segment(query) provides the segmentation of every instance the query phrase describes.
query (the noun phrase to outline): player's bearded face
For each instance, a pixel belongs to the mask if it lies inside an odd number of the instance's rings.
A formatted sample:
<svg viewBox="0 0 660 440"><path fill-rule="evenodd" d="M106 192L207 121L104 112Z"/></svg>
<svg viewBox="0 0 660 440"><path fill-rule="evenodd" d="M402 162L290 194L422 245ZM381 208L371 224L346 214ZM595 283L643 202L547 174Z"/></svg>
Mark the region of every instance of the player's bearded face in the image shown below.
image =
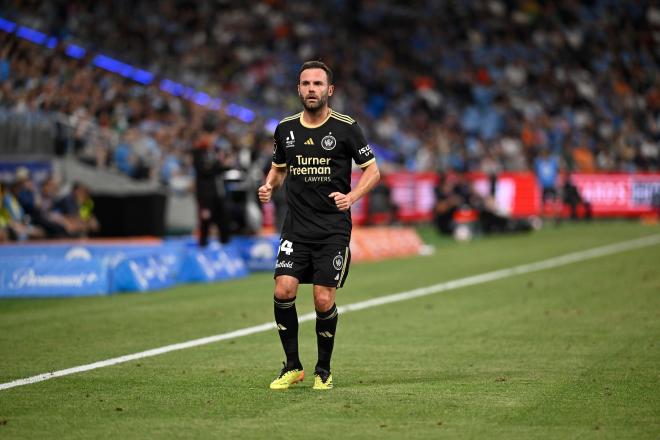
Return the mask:
<svg viewBox="0 0 660 440"><path fill-rule="evenodd" d="M325 72L321 69L312 68L305 70L301 73L300 80L298 87L298 91L301 102L307 112L315 113L327 106L329 97L333 92L333 86L328 84L328 78Z"/></svg>
<svg viewBox="0 0 660 440"><path fill-rule="evenodd" d="M328 88L326 87L322 90L307 91L304 95L301 90L300 99L302 104L307 111L314 112L322 108L327 104L328 100Z"/></svg>

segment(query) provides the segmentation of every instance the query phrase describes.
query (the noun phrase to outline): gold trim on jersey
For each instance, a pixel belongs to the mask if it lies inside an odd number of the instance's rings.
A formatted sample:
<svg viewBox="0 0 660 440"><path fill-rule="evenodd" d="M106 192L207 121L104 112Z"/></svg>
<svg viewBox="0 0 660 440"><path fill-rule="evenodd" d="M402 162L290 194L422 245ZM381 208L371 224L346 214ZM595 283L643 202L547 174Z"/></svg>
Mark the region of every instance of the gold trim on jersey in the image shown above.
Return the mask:
<svg viewBox="0 0 660 440"><path fill-rule="evenodd" d="M327 117L321 122L317 124L310 124L306 123L303 119L304 113L301 112L299 117L301 125L306 128L311 128L311 129L320 127L324 124L329 120L333 113L331 109L330 108Z"/></svg>
<svg viewBox="0 0 660 440"><path fill-rule="evenodd" d="M348 124L351 125L356 122L355 120L348 116L337 112L333 110L331 110L331 112L330 116L340 121Z"/></svg>
<svg viewBox="0 0 660 440"><path fill-rule="evenodd" d="M290 121L298 118L302 116L302 112L300 112L293 115L286 117L279 122L280 124L284 122Z"/></svg>
<svg viewBox="0 0 660 440"><path fill-rule="evenodd" d="M362 164L357 165L361 168L364 168L376 161L376 158L372 158L372 159Z"/></svg>
<svg viewBox="0 0 660 440"><path fill-rule="evenodd" d="M281 168L286 167L286 163L278 164L274 162L272 162L272 166L277 168Z"/></svg>

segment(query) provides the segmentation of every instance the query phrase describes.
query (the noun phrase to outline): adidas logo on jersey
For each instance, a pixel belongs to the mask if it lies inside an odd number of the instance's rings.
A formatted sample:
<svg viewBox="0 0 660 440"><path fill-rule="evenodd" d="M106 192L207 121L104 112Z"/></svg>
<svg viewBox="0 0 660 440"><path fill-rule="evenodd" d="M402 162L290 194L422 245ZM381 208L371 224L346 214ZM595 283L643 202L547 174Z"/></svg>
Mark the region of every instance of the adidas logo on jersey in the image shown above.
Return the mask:
<svg viewBox="0 0 660 440"><path fill-rule="evenodd" d="M309 139L304 142L305 145L314 145L313 139L311 138L307 138Z"/></svg>

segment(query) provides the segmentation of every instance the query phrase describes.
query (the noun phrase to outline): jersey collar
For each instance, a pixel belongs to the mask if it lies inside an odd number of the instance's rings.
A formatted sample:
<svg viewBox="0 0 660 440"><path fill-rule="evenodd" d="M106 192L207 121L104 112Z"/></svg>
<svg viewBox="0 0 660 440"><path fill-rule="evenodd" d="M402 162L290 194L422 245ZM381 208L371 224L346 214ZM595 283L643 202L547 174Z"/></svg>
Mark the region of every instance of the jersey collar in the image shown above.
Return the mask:
<svg viewBox="0 0 660 440"><path fill-rule="evenodd" d="M331 108L328 108L329 110L327 117L324 120L317 124L312 125L305 122L304 122L303 118L304 112L301 112L300 117L300 122L303 127L307 128L311 128L311 129L320 127L321 126L327 122L330 118L333 112Z"/></svg>

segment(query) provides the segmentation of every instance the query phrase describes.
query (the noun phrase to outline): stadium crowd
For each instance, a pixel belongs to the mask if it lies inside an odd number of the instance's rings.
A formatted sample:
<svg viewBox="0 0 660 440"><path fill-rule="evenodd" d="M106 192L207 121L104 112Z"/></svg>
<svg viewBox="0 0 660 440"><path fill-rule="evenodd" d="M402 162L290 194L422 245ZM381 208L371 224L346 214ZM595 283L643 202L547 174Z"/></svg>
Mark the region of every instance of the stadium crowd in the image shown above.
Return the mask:
<svg viewBox="0 0 660 440"><path fill-rule="evenodd" d="M249 124L162 91L156 84L144 86L90 65L90 55L78 61L65 55L62 46L49 50L0 31L0 119L6 114L56 114L68 129L56 130L58 151L73 150L83 161L116 169L137 179L148 178L185 188L194 173L189 153L200 141L204 124L213 126L215 148L225 150L228 165L245 169L268 167L272 145L264 118L284 116L300 110L291 81L303 60L321 58L334 68L337 87L331 106L358 119L370 141L391 153L390 167L418 171L481 171L492 174L505 170L529 170L542 151L561 158L564 168L573 171L658 171L660 154L660 8L654 2L613 0L543 2L491 0L456 2L383 2L338 0L313 4L303 1L160 1L99 0L95 1L4 1L3 17L153 72L159 79L168 78L254 109L259 117Z"/></svg>
<svg viewBox="0 0 660 440"><path fill-rule="evenodd" d="M62 127L56 131L55 148L57 152L71 150L83 161L101 167L111 166L136 179L153 179L168 183L177 177L190 175L191 163L189 152L202 135L203 124L208 121L209 111L186 100L171 96L155 86L146 87L127 79L91 66L84 60L71 59L58 51L49 51L10 35L4 35L3 52L9 53L9 73L2 83L0 107L5 114L9 111L15 114L43 113L59 115L57 121ZM265 133L219 112L213 115L215 130L223 135L218 140L218 147L235 153L231 160L239 161L238 152L243 149L264 146ZM272 148L268 140L268 152Z"/></svg>
<svg viewBox="0 0 660 440"><path fill-rule="evenodd" d="M9 241L23 241L32 239L86 237L95 234L100 228L94 213L94 203L86 186L79 182L74 182L67 188L63 188L56 177L50 176L36 184L26 167L18 167L14 178L8 185L0 181L0 242Z"/></svg>
<svg viewBox="0 0 660 440"><path fill-rule="evenodd" d="M372 142L394 151L398 164L414 170L462 169L491 171L528 169L542 148L562 156L572 170L583 171L605 170L638 171L658 168L660 130L660 85L658 81L660 8L652 2L611 0L543 2L531 1L406 2L334 1L314 5L303 1L158 1L97 1L11 2L5 13L19 22L78 43L216 95L255 106L263 114L295 112L298 107L290 82L302 60L320 56L335 69L338 85L332 106L361 120ZM121 116L132 103L115 99L91 116L100 124L127 130ZM170 113L183 104L152 96L142 113L143 120L129 124L142 129L167 106ZM190 133L175 133L155 139L165 155L171 150L166 139L190 137ZM114 86L92 81L100 96L111 94ZM46 83L48 78L38 64L28 73ZM89 79L95 72L80 73Z"/></svg>

